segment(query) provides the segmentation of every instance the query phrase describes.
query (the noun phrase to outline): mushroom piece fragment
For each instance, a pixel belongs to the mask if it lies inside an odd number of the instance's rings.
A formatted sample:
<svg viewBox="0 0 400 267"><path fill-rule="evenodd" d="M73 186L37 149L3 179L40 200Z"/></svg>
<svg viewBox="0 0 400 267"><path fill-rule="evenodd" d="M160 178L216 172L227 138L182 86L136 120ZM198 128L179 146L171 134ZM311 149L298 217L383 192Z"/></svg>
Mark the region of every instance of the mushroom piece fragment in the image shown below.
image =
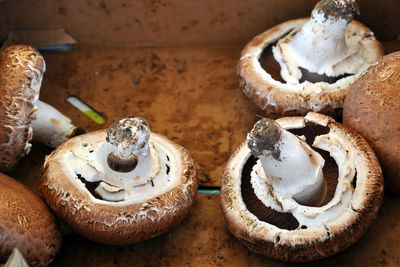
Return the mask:
<svg viewBox="0 0 400 267"><path fill-rule="evenodd" d="M126 244L146 239L164 233L181 222L191 208L197 189L197 179L193 161L186 150L160 135L151 132L147 121L138 117L129 117L115 122L109 129L85 134L67 141L59 147L46 159L42 179L42 191L48 204L69 226L82 235L90 239L100 242L114 244Z"/></svg>
<svg viewBox="0 0 400 267"><path fill-rule="evenodd" d="M303 117L285 117L277 120L263 119L257 123L248 135L247 140L234 153L229 160L221 180L221 204L223 214L231 232L248 247L257 252L279 260L297 262L313 261L333 255L347 248L361 237L376 216L383 197L383 179L379 163L372 149L363 138L352 130L336 122L328 116L312 112Z"/></svg>
<svg viewBox="0 0 400 267"><path fill-rule="evenodd" d="M53 107L39 100L39 93L45 68L45 61L38 51L32 47L25 45L15 45L6 48L0 51L0 88L1 92L0 97L0 170L7 172L11 171L22 157L29 153L31 146L30 142L32 138L37 141L43 142L51 147L55 147L74 135L77 128L69 119Z"/></svg>
<svg viewBox="0 0 400 267"><path fill-rule="evenodd" d="M305 114L309 111L319 112L339 117L348 86L352 83L371 65L383 56L383 48L369 28L358 22L352 20L358 8L354 0L322 0L316 4L309 18L291 20L276 26L257 36L243 49L237 70L239 78L240 86L246 95L268 114L282 115ZM264 62L265 56L272 47L272 55ZM279 69L280 75L275 73L274 68Z"/></svg>

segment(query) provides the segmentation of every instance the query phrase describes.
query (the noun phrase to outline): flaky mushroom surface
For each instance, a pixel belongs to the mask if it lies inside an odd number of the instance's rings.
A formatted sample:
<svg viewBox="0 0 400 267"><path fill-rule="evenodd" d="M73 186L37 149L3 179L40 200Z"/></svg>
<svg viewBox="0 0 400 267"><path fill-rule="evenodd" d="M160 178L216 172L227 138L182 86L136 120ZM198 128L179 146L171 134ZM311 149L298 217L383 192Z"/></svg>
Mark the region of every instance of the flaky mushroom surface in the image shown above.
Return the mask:
<svg viewBox="0 0 400 267"><path fill-rule="evenodd" d="M76 127L72 124L70 119L66 117L49 105L39 100L39 94L45 67L44 59L38 51L32 47L25 45L15 45L6 48L0 51L0 170L7 172L11 171L22 157L29 153L31 146L30 142L34 134L34 139L45 143L50 146L55 147L66 140L75 133Z"/></svg>
<svg viewBox="0 0 400 267"><path fill-rule="evenodd" d="M69 140L56 149L45 161L42 179L42 190L47 202L59 217L77 232L89 239L100 242L114 244L128 244L162 234L179 224L189 212L197 192L197 180L195 167L192 159L189 154L184 148L173 143L161 135L150 133L147 122L139 118L127 118L118 122L109 129L86 134ZM126 171L125 166L121 171L121 167L131 164L132 155L136 156L137 162ZM113 158L110 164L110 154Z"/></svg>
<svg viewBox="0 0 400 267"><path fill-rule="evenodd" d="M348 86L352 83L372 64L376 62L383 54L383 48L369 28L356 21L351 21L356 10L354 1L331 1L323 0L318 3L314 9L310 18L291 20L276 26L255 37L242 51L237 72L239 79L239 84L245 94L258 106L268 114L279 115L285 115L306 114L309 110L339 117ZM259 60L265 50L271 49L271 45L274 57L279 64L281 80L275 77L262 67Z"/></svg>
<svg viewBox="0 0 400 267"><path fill-rule="evenodd" d="M245 141L231 157L224 172L221 182L221 203L223 214L231 232L249 248L267 256L284 261L301 262L313 261L333 255L345 249L358 240L367 229L375 217L383 196L383 180L379 164L373 151L362 137L329 117L315 113L308 113L307 117L285 117L276 121L283 129L298 133L306 133L308 137L300 136L298 143L305 139L314 150L325 151L324 159L334 161L338 170L334 181L327 181L330 170L324 170L324 182L328 184L329 197L323 197L324 191L314 190L314 194L320 195L325 199L318 205L304 205L294 198L296 192L304 192L305 186L296 186L296 180L305 181L300 172L306 164L281 170L277 176L273 176L264 165L262 157L255 158ZM279 185L288 181L292 185L287 191ZM281 151L280 161L285 162L285 152ZM281 145L285 143L285 139L281 139ZM294 178L292 173L299 173ZM310 161L306 158L304 164Z"/></svg>
<svg viewBox="0 0 400 267"><path fill-rule="evenodd" d="M17 247L30 266L47 266L55 257L61 246L61 234L57 225L55 219L44 202L37 195L21 184L13 179L1 173L0 174L0 248L0 262L5 262L12 252Z"/></svg>

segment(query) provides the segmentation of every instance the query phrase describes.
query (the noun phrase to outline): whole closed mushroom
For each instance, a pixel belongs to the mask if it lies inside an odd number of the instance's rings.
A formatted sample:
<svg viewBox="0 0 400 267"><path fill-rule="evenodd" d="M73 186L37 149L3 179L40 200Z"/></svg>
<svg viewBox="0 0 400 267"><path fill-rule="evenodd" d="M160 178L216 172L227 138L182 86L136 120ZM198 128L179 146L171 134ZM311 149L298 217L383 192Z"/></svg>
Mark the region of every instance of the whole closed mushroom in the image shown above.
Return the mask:
<svg viewBox="0 0 400 267"><path fill-rule="evenodd" d="M150 238L164 233L179 224L189 212L195 198L197 189L197 182L196 171L192 159L186 150L162 136L151 132L148 123L144 119L136 117L130 117L118 121L108 129L85 134L71 139L60 146L45 160L42 182L42 190L47 203L64 222L84 237L95 241L112 244L127 244Z"/></svg>
<svg viewBox="0 0 400 267"><path fill-rule="evenodd" d="M221 183L221 204L223 214L230 230L244 245L257 252L282 261L305 262L321 259L335 254L347 248L361 237L375 218L383 196L383 180L379 164L374 153L365 140L352 130L336 122L330 117L316 113L309 113L304 117L285 117L277 120L263 119L257 122L247 138L231 157L224 172Z"/></svg>
<svg viewBox="0 0 400 267"><path fill-rule="evenodd" d="M318 112L337 117L341 115L344 98L347 93L347 87L357 79L370 65L375 63L383 54L383 48L369 28L359 22L351 20L359 10L354 0L323 0L317 3L309 18L304 18L292 20L282 23L255 37L242 51L237 71L239 79L239 84L244 93L258 106L268 114L277 116L288 115L303 115L310 111Z"/></svg>
<svg viewBox="0 0 400 267"><path fill-rule="evenodd" d="M30 142L32 138L37 141L42 142L52 147L56 147L74 134L77 128L67 117L51 106L39 100L39 93L43 76L45 69L45 63L43 58L37 50L32 47L25 45L15 45L6 48L0 51L0 170L4 172L10 172L22 157L29 153L31 146Z"/></svg>
<svg viewBox="0 0 400 267"><path fill-rule="evenodd" d="M385 56L375 65L370 67L366 73L349 88L348 98L345 100L343 112L343 122L357 131L367 139L377 155L382 166L387 191L395 193L400 193L400 52L396 52Z"/></svg>
<svg viewBox="0 0 400 267"><path fill-rule="evenodd" d="M61 246L61 234L54 218L44 202L33 192L15 180L1 173L0 174L0 248L0 263L4 263L8 258L16 247L26 260L29 266L47 266L52 262Z"/></svg>

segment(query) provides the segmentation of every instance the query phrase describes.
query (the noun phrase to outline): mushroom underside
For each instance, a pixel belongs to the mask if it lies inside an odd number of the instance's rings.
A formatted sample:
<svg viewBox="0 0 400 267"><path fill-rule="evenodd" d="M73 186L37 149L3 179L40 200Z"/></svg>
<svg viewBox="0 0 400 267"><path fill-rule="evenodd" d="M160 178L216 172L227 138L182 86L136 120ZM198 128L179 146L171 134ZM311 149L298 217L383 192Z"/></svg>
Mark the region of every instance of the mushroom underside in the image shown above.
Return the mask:
<svg viewBox="0 0 400 267"><path fill-rule="evenodd" d="M55 150L46 160L42 180L42 190L46 201L55 213L68 225L78 233L87 238L99 242L113 244L127 244L143 240L165 233L177 225L185 218L191 207L196 194L197 184L196 172L192 159L185 149L169 141L164 137L153 133L150 142L155 144L156 150L162 151L163 158L159 175L145 184L132 189L124 188L122 192L119 187L106 181L88 181L85 176L78 174L71 165L66 165L63 161L67 158L64 152L77 147L87 149L89 154L93 153L91 141L105 140L106 131L98 131L98 132L86 134L68 141ZM113 196L105 200L98 190L99 186ZM126 197L128 190L132 193L131 197ZM169 180L173 185L168 187ZM175 178L169 177L175 174Z"/></svg>
<svg viewBox="0 0 400 267"><path fill-rule="evenodd" d="M340 146L344 149L351 147L357 149L364 148L362 152L349 152L348 160L353 162L353 166L345 164L331 148L318 149L325 160L324 173L324 180L328 187L328 191L321 205L317 207L301 207L290 210L277 210L265 204L256 193L251 184L251 179L258 161L244 144L233 155L223 175L221 193L221 201L223 213L231 231L238 238L248 247L260 253L279 260L298 262L310 261L324 258L337 253L357 241L366 230L375 216L381 202L383 193L383 183L380 168L373 151L363 139L336 123L330 123L325 126L308 120L303 128L289 129L292 133L306 137L307 143L311 144L322 136L328 136L333 139L338 132L343 130L346 134L338 136L348 139ZM322 216L318 214L318 210L326 210L330 215ZM314 217L317 222L309 224L310 220L304 218L308 216ZM342 209L343 212L333 215L332 209ZM332 203L341 203L336 208ZM299 216L301 208L304 216ZM342 200L344 207L340 208ZM339 202L337 197L342 195ZM326 150L331 150L329 154Z"/></svg>
<svg viewBox="0 0 400 267"><path fill-rule="evenodd" d="M243 168L241 175L241 191L244 202L248 210L252 213L261 221L266 222L282 229L290 230L301 229L307 229L307 225L299 225L299 223L293 215L289 212L283 212L277 211L272 208L265 206L257 197L251 184L251 174L253 169L257 163L257 159L253 156L250 156L247 160ZM313 147L325 160L325 164L323 170L324 181L327 186L327 193L323 198L319 207L325 205L331 201L334 196L338 180L338 168L337 164L327 151ZM298 136L304 136L307 143L312 146L316 136L329 133L329 128L311 122L307 122L304 128L294 129L287 129L292 133ZM353 180L352 186L356 188L356 175Z"/></svg>
<svg viewBox="0 0 400 267"><path fill-rule="evenodd" d="M281 67L272 54L272 47L282 38L286 37L306 23L308 18L289 20L257 36L243 48L237 71L240 87L247 97L268 114L275 117L298 115L305 115L308 111L320 112L337 118L341 117L344 98L347 93L347 87L357 79L366 69L383 55L383 48L368 27L356 21L349 23L346 35L349 43L353 46L361 46L356 54L359 58L357 68L353 67L335 76L315 73L299 66L302 76L297 85L285 82L281 76Z"/></svg>
<svg viewBox="0 0 400 267"><path fill-rule="evenodd" d="M281 69L279 64L273 56L272 47L278 43L275 41L264 48L258 59L259 62L262 68L270 75L272 79L281 83L285 83L280 73ZM308 71L306 68L299 67L302 74L302 76L298 83L303 83L307 81L311 83L316 83L321 82L330 84L334 84L340 80L348 77L356 73L346 73L336 76L329 76L325 74L320 74ZM279 39L286 37L290 32L295 29L290 29L290 31L282 34Z"/></svg>

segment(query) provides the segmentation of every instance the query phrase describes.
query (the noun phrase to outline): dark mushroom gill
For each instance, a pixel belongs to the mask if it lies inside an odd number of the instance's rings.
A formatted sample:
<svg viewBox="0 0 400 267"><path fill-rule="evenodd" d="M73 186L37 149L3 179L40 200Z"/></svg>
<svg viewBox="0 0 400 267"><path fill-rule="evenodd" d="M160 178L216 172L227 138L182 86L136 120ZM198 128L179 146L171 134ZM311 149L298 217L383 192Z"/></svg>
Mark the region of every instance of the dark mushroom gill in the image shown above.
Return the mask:
<svg viewBox="0 0 400 267"><path fill-rule="evenodd" d="M256 216L260 220L271 224L282 229L291 230L299 229L299 223L291 213L285 213L276 211L266 206L257 198L251 185L250 178L251 171L257 160L254 156L250 156L243 168L241 180L241 191L243 200L248 210ZM320 206L327 204L333 197L335 192L338 180L338 167L334 159L330 157L329 152L320 149L312 148L316 151L321 154L325 161L325 164L323 168L324 180L327 186L327 193ZM299 136L303 134L306 138L306 142L311 146L314 141L316 136L326 134L329 132L329 128L319 125L313 123L307 122L305 127L300 129L291 129L290 132ZM301 230L306 228L300 226Z"/></svg>

